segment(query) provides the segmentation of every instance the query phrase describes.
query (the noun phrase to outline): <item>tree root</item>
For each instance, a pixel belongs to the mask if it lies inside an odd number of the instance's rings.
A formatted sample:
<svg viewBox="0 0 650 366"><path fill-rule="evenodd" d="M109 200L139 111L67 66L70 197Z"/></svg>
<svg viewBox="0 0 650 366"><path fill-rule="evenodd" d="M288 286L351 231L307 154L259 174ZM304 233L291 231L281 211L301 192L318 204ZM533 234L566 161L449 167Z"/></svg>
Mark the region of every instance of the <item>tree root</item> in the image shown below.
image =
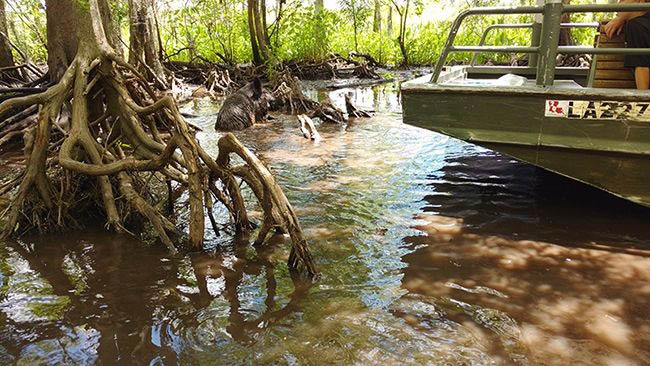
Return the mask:
<svg viewBox="0 0 650 366"><path fill-rule="evenodd" d="M257 193L264 212L264 222L256 244L261 244L272 226L281 226L290 234L292 241L291 267L304 266L310 275L318 275L295 213L270 171L230 133L219 139L219 154L216 161L201 148L170 95L160 96L140 74L113 51L105 40L99 17L93 14L93 26L98 39L98 50L83 44L71 65L57 84L37 93L13 97L0 103L0 116L13 113L15 121L25 121L33 111L39 110L34 123L13 122L9 133L19 131L24 134L26 165L19 177L4 183L0 188L0 201L10 203L0 215L0 240L19 233L30 227L55 227L64 230L66 223L78 222L61 218L83 218L87 213L74 211L80 207L102 207L108 229L126 231L125 218L136 216L145 220L162 243L175 253L174 239L181 235L172 220L159 209L164 194L169 202L173 199L163 184L175 182L187 188L189 205L188 243L197 250L203 246L206 212L215 230L217 225L212 214L212 195L229 210L236 230L247 231L251 229L236 173L241 170L230 167L230 155L235 154L242 158L249 173L245 178ZM72 189L74 179L85 182L91 189ZM166 130L167 141L159 131L160 127ZM91 0L91 13L97 9Z"/></svg>
<svg viewBox="0 0 650 366"><path fill-rule="evenodd" d="M339 54L332 54L323 61L288 61L281 64L278 68L279 71L287 71L292 75L298 77L303 80L315 80L335 78L350 78L354 77L364 79L378 79L379 77L373 69L381 65L373 58L366 54L351 53L350 57L346 58ZM363 62L355 60L351 57L358 57L364 60Z"/></svg>
<svg viewBox="0 0 650 366"><path fill-rule="evenodd" d="M263 197L260 201L264 210L264 222L256 243L261 244L273 224L281 225L289 234L293 244L289 264L293 268L298 268L301 263L305 266L309 274L316 276L317 272L297 218L293 209L274 177L258 158L240 143L233 134L229 133L221 138L218 143L219 151L217 161L220 165L228 167L230 162L230 153L238 155L247 164L251 174L247 174L247 178L252 182L251 186L261 187Z"/></svg>
<svg viewBox="0 0 650 366"><path fill-rule="evenodd" d="M276 100L276 108L290 114L306 114L313 118L318 116L323 122L338 123L343 123L347 121L343 112L341 111L328 101L320 103L307 98L304 94L299 79L284 71L284 73L279 74L275 82L277 86L273 91L273 95Z"/></svg>
<svg viewBox="0 0 650 366"><path fill-rule="evenodd" d="M311 140L318 141L322 138L316 129L316 128L312 120L308 116L304 115L297 115L298 119L300 123L300 129L303 136L304 137Z"/></svg>
<svg viewBox="0 0 650 366"><path fill-rule="evenodd" d="M255 77L262 79L273 79L272 75L267 75L268 69L263 65L255 65L245 66L215 63L199 56L200 63L177 61L168 61L164 65L179 78L190 84L203 85L207 90L225 94L237 89ZM316 61L306 61L302 60L284 61L274 66L274 73L280 74L285 72L302 80L315 80L337 78L380 79L374 69L381 66L371 55L352 52L347 58L337 54L332 54L324 60ZM364 61L357 61L353 57L359 58Z"/></svg>
<svg viewBox="0 0 650 366"><path fill-rule="evenodd" d="M349 116L350 117L357 118L364 117L368 118L372 116L370 112L362 110L357 108L352 101L351 95L352 94L348 93L345 96L345 103L347 112Z"/></svg>

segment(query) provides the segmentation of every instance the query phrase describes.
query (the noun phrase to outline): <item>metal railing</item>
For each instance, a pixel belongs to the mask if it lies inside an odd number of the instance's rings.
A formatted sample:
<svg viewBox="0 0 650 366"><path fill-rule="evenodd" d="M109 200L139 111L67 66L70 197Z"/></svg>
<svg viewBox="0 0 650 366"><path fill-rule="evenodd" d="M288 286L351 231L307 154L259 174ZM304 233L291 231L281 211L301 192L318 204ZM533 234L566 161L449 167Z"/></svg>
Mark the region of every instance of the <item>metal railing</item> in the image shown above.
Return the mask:
<svg viewBox="0 0 650 366"><path fill-rule="evenodd" d="M492 30L499 29L517 29L534 28L538 23L515 23L513 24L496 24L488 26L483 32L478 47L484 46L484 45L488 35ZM599 25L599 23L561 23L559 28L597 28ZM478 58L478 52L475 52L469 66L474 66Z"/></svg>
<svg viewBox="0 0 650 366"><path fill-rule="evenodd" d="M555 74L555 60L558 53L571 54L626 54L631 55L650 54L650 48L600 48L577 46L558 46L561 23L560 21L562 13L615 12L650 11L650 3L622 4L563 5L561 0L546 0L545 5L500 8L496 7L476 8L466 10L460 13L453 23L430 82L436 83L439 77L449 53L453 52L500 53L525 53L537 55L537 68L536 83L540 86L548 86L553 85ZM532 46L454 46L453 43L462 23L468 16L485 15L511 15L513 14L542 14L542 24L539 38L533 37Z"/></svg>

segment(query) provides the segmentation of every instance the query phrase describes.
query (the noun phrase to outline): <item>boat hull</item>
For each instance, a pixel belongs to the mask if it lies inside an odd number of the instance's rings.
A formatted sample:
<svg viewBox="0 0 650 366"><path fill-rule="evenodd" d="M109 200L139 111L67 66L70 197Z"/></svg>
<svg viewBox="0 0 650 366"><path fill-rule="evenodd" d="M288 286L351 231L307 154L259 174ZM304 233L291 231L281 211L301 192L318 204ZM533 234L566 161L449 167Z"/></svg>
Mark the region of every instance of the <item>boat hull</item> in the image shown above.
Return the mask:
<svg viewBox="0 0 650 366"><path fill-rule="evenodd" d="M604 152L570 149L563 149L542 147L538 149L520 145L481 143L479 145L498 152L503 153L519 160L545 169L593 186L620 197L650 208L650 188L648 184L650 180L650 157L639 155L610 153Z"/></svg>
<svg viewBox="0 0 650 366"><path fill-rule="evenodd" d="M650 208L650 108L650 94L632 91L553 87L549 88L526 87L483 87L443 86L428 84L424 78L418 81L406 83L402 89L402 99L405 123L435 131L501 152L523 161L597 187L611 193Z"/></svg>

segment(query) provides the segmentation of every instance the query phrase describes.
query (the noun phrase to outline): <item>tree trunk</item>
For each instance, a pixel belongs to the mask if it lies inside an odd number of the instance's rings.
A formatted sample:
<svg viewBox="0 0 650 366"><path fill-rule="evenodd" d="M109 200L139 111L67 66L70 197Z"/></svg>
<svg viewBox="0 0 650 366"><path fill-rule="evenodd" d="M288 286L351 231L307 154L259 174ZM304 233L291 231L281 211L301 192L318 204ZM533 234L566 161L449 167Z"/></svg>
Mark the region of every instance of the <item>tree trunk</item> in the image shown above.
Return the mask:
<svg viewBox="0 0 650 366"><path fill-rule="evenodd" d="M109 7L108 2L101 1L99 4L99 8L102 18L104 27L109 44L111 45L120 56L124 56L124 49L123 44L121 38L121 33L114 20Z"/></svg>
<svg viewBox="0 0 650 366"><path fill-rule="evenodd" d="M255 16L256 0L247 0L248 23L249 27L249 32L254 64L259 65L264 64L258 47L257 36L255 24Z"/></svg>
<svg viewBox="0 0 650 366"><path fill-rule="evenodd" d="M316 23L313 35L316 41L315 53L310 56L317 58L324 56L327 51L328 42L324 24L324 0L314 0L314 15Z"/></svg>
<svg viewBox="0 0 650 366"><path fill-rule="evenodd" d="M404 19L402 19L402 27L400 30L400 40L401 38L400 47L401 51L402 49L402 54L404 57L404 66L408 66L409 64L408 53L406 49L406 21L407 21L410 8L411 2L410 0L406 0L406 6L404 10Z"/></svg>
<svg viewBox="0 0 650 366"><path fill-rule="evenodd" d="M154 18L154 13L155 9L154 0L129 0L130 36L130 45L129 62L137 68L142 73L150 76L151 80L155 80L164 87L167 87L168 72L162 64L159 47L158 34Z"/></svg>
<svg viewBox="0 0 650 366"><path fill-rule="evenodd" d="M269 51L267 41L266 43L265 31L262 20L262 16L260 6L261 0L254 0L254 6L253 11L255 30L257 42L261 58L265 63L269 58Z"/></svg>
<svg viewBox="0 0 650 366"><path fill-rule="evenodd" d="M381 30L381 4L380 0L375 0L374 5L373 31L376 32L380 32Z"/></svg>
<svg viewBox="0 0 650 366"><path fill-rule="evenodd" d="M283 6L286 0L277 0L276 3L276 11L274 25L274 29L272 32L272 36L274 36L274 40L273 44L276 48L278 44L279 33L280 27L282 23L283 10ZM271 44L271 42L268 43Z"/></svg>
<svg viewBox="0 0 650 366"><path fill-rule="evenodd" d="M355 52L358 52L358 29L356 19L355 19L353 23L354 33L354 42Z"/></svg>
<svg viewBox="0 0 650 366"><path fill-rule="evenodd" d="M398 42L403 59L403 66L408 66L409 64L408 55L405 43L407 22L407 18L410 4L410 0L406 0L405 8L401 9L397 9L399 14L400 20L400 26L398 38Z"/></svg>
<svg viewBox="0 0 650 366"><path fill-rule="evenodd" d="M358 52L358 24L357 22L358 16L354 1L351 4L352 11L354 38L354 48L355 52Z"/></svg>
<svg viewBox="0 0 650 366"><path fill-rule="evenodd" d="M386 24L386 32L389 37L392 33L392 20L393 16L392 11L392 7L389 6L387 19Z"/></svg>
<svg viewBox="0 0 650 366"><path fill-rule="evenodd" d="M0 0L0 67L7 67L14 66L14 62L12 54L11 47L9 43L8 35L9 35L6 22L5 9L5 5L4 0Z"/></svg>
<svg viewBox="0 0 650 366"><path fill-rule="evenodd" d="M576 45L574 38L572 37L571 28L560 28L559 40L558 44L561 46L572 46ZM561 23L570 23L570 13L563 13L560 19ZM571 0L562 0L563 4L567 5L571 3Z"/></svg>
<svg viewBox="0 0 650 366"><path fill-rule="evenodd" d="M267 21L267 17L266 0L259 0L260 2L260 12L262 23L262 27L264 38L265 44L266 42L267 47L271 45L270 38L268 32Z"/></svg>
<svg viewBox="0 0 650 366"><path fill-rule="evenodd" d="M316 14L319 14L324 8L324 0L315 0L314 5L314 9Z"/></svg>
<svg viewBox="0 0 650 366"><path fill-rule="evenodd" d="M77 0L46 0L47 37L48 49L48 66L51 82L58 82L61 78L76 55L78 44L78 37L77 32L79 20L77 14Z"/></svg>

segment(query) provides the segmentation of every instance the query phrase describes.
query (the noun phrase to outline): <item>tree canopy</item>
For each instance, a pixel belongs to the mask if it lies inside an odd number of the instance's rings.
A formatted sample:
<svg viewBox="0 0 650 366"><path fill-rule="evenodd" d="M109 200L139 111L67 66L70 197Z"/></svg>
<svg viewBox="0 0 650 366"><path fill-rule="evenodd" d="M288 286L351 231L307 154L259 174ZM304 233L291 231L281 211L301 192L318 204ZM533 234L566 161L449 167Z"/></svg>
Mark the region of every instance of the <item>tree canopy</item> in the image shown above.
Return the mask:
<svg viewBox="0 0 650 366"><path fill-rule="evenodd" d="M116 36L127 42L133 30L129 21L129 5L146 4L154 9L152 24L159 33L159 46L166 60L199 61L204 60L226 64L295 60L322 60L332 53L346 55L352 51L369 54L381 63L392 65L410 64L417 65L430 65L435 63L446 38L449 27L457 13L465 7L511 5L511 1L479 0L464 2L449 0L340 0L336 1L270 0L112 0L108 2L117 30ZM47 57L44 2L37 0L5 0L6 5L9 36L33 61L45 61ZM506 22L532 22L532 16L498 16L478 18L461 29L457 42L469 45L478 43L482 32L488 25ZM530 29L496 31L487 41L506 45L525 45L529 43ZM593 40L593 31L588 29L573 30L573 36L578 44L590 44ZM508 55L480 55L479 62L489 58L499 61L508 61ZM591 15L574 15L573 21L594 21ZM470 54L453 54L456 61L470 61ZM533 4L534 0L521 0L520 5ZM589 0L574 0L575 4Z"/></svg>

